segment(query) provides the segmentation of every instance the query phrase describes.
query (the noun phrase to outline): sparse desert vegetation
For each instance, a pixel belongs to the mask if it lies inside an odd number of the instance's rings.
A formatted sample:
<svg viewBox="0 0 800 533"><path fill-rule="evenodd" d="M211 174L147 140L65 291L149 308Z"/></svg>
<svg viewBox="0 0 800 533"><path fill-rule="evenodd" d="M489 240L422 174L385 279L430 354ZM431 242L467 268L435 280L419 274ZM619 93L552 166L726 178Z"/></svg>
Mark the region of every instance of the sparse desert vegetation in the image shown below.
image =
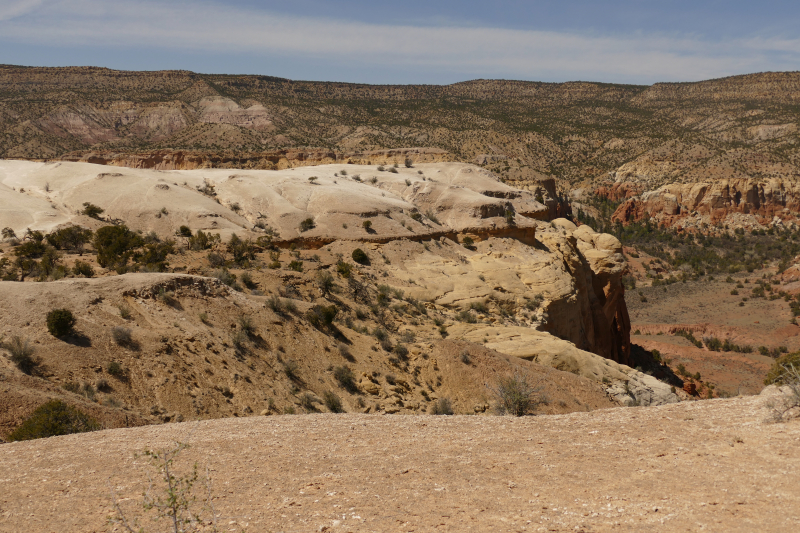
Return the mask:
<svg viewBox="0 0 800 533"><path fill-rule="evenodd" d="M790 488L773 489L775 468L791 470L799 406L800 237L791 175L798 163L795 105L785 95L796 74L762 74L691 84L646 87L591 83L545 84L483 80L448 86L377 87L282 80L268 77L130 73L124 85L113 71L92 74L105 81L103 101L77 81L87 79L80 69L24 69L3 65L0 86L0 158L3 201L20 209L0 211L0 287L3 315L0 344L0 458L10 495L0 520L37 513L31 524L75 524L77 509L95 496L87 481L105 475L113 497L80 518L94 525L100 512L131 531L141 509L188 528L217 528L217 501L238 514L224 523L234 529L312 526L314 530L424 528L415 518L388 513L385 501L408 493L453 529L632 529L696 527L700 519L737 509L737 527L780 531L794 497ZM191 424L201 452L226 466L223 492L213 497L208 473L168 471L191 448L168 448L177 421ZM124 427L131 431L98 433L93 455L106 466L115 451L115 471L81 475L53 470L51 450L90 441L78 433ZM167 488L160 496L146 489L143 509L130 507L134 486L127 434L151 438L160 451L146 452ZM129 118L179 107L186 123L157 136L112 119L123 96ZM107 117L104 143L85 142L66 129L58 111L67 87L75 117ZM570 492L576 467L596 490L609 474L632 482L619 501ZM666 462L731 490L700 507L698 486L664 475ZM482 510L517 497L534 506L501 525ZM754 518L741 500L756 498L750 487L768 487L774 497L759 507L782 510ZM64 491L46 510L28 497L53 477ZM224 122L235 113L252 118L271 112L268 129ZM363 484L365 464L388 481L376 489ZM261 458L255 462L241 443L257 437ZM485 487L463 507L464 482ZM242 491L255 472L265 485ZM726 196L720 192L720 175L732 181ZM54 436L43 456L38 439ZM437 484L445 467L450 469L447 486ZM690 195L705 186L709 202ZM127 201L115 201L123 183Z"/></svg>

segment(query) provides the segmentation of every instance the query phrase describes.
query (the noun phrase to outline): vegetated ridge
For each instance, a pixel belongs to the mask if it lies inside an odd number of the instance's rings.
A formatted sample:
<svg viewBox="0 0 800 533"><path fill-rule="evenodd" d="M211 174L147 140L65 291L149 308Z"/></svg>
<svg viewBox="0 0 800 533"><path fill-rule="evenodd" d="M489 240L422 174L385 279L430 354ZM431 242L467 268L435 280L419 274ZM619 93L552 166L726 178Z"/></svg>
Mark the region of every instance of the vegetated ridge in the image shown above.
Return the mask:
<svg viewBox="0 0 800 533"><path fill-rule="evenodd" d="M728 168L756 177L796 175L798 157L797 130L800 73L762 73L694 83L665 83L643 86L581 82L549 83L496 80L477 80L444 86L416 85L397 86L297 81L266 76L207 75L183 71L129 72L90 67L51 68L0 66L0 158L64 159L159 168L195 168L199 166L270 168L329 162L391 162L410 156L425 161L453 160L478 163L513 181L524 181L544 174L574 184L608 178L610 172L648 183L648 188L671 181L695 181L708 170Z"/></svg>

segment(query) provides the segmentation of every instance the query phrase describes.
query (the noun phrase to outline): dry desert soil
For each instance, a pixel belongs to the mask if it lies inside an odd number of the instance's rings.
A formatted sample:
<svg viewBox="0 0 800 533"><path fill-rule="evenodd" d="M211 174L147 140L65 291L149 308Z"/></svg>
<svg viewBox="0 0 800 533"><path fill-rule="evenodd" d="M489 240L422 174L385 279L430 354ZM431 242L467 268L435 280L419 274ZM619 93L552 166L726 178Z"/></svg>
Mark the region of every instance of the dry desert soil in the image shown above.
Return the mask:
<svg viewBox="0 0 800 533"><path fill-rule="evenodd" d="M7 444L0 447L0 532L123 531L121 526L108 524L114 512L110 495L113 489L127 517L144 517L140 498L153 471L145 459L133 455L145 449L166 449L177 441L189 443L175 465L180 474L195 462L210 472L214 505L222 530L288 532L565 531L787 531L800 531L800 453L800 421L778 424L765 422L770 388L760 396L688 402L645 408L612 408L583 413L529 417L339 415L327 414L233 418L113 430Z"/></svg>

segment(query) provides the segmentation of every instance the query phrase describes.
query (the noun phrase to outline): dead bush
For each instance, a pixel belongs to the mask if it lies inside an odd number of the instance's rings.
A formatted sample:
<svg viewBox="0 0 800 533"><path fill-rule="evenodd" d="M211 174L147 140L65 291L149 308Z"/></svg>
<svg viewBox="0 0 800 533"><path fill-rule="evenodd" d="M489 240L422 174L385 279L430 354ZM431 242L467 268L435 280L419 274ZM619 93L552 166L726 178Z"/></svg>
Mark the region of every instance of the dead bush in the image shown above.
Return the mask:
<svg viewBox="0 0 800 533"><path fill-rule="evenodd" d="M541 403L538 395L541 390L541 387L534 386L530 381L529 377L520 372L516 372L510 376L507 376L498 378L496 386L491 389L495 396L498 403L497 410L499 414L508 414L516 416L522 416L533 413L537 405Z"/></svg>
<svg viewBox="0 0 800 533"><path fill-rule="evenodd" d="M454 413L451 402L448 398L439 398L429 409L429 414L436 415L453 415Z"/></svg>
<svg viewBox="0 0 800 533"><path fill-rule="evenodd" d="M786 365L784 368L784 373L781 378L775 385L779 387L780 395L776 398L771 400L766 404L769 411L768 420L775 422L784 422L800 416L800 369L793 365Z"/></svg>

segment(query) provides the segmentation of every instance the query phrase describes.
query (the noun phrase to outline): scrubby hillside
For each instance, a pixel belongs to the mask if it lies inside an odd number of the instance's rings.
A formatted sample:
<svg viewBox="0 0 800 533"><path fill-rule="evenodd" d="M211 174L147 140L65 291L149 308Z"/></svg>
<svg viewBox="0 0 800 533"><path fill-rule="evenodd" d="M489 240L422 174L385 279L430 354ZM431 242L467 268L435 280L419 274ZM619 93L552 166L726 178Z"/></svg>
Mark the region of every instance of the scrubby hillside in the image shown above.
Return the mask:
<svg viewBox="0 0 800 533"><path fill-rule="evenodd" d="M477 80L445 86L378 86L329 82L304 82L264 76L205 75L184 71L128 72L97 68L38 68L3 66L0 72L0 157L76 160L153 168L195 168L206 166L233 168L277 168L324 163L401 163L407 157L423 162L442 161L474 162L522 184L546 175L573 183L605 181L611 172L617 178L647 183L648 190L673 181L696 181L724 176L761 178L796 175L798 160L797 73L762 73L694 83L675 83L638 86L578 82L558 84L497 80Z"/></svg>
<svg viewBox="0 0 800 533"><path fill-rule="evenodd" d="M483 170L463 164L434 164L382 171L374 167L333 166L277 171L159 171L126 169L110 175L104 167L87 164L4 162L2 168L3 224L9 224L2 255L2 335L29 340L40 362L31 373L72 401L92 401L136 415L127 419L169 421L237 415L324 411L430 412L448 402L457 413L484 413L495 408L497 378L520 373L541 390L539 412L581 410L621 403L657 404L679 400L671 388L682 384L660 361L630 348L628 319L621 280L626 267L618 240L564 220L544 221L550 211L529 192L511 188ZM8 361L3 371L19 399L10 401L3 424L9 429L36 406L21 392L31 380ZM45 316L53 308L69 308L78 319L73 333L57 339L47 332ZM83 247L71 245L65 235L86 237ZM76 225L84 225L95 234L76 233Z"/></svg>

